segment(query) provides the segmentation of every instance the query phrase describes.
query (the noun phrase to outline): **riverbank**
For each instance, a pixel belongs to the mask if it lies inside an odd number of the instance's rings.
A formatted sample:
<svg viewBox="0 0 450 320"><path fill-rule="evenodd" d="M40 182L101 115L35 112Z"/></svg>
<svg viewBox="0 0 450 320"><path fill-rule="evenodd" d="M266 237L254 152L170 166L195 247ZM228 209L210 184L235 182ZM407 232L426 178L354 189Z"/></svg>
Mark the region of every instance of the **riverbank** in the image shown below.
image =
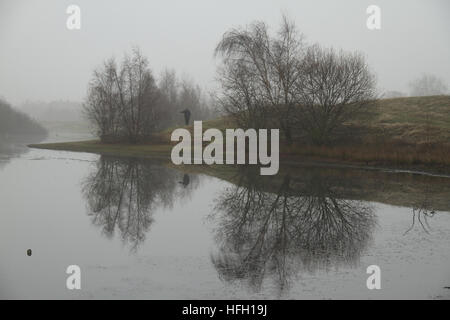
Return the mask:
<svg viewBox="0 0 450 320"><path fill-rule="evenodd" d="M285 157L281 158L280 170L276 176L261 176L256 166L234 165L174 165L170 160L170 146L160 145L138 145L134 146L122 145L103 145L94 141L73 143L38 144L35 148L70 151L90 152L113 157L121 157L125 159L130 157L145 158L156 160L169 167L177 169L186 174L202 174L214 177L238 185L249 183L256 183L263 191L276 193L288 175L290 182L290 192L307 195L311 192L319 192L325 186L317 187L318 183L325 183L327 191L331 189L336 196L348 199L368 201L403 207L418 207L425 205L435 210L448 211L450 207L449 197L450 191L450 176L431 172L427 170L413 170L375 166L346 162L313 160L297 157Z"/></svg>
<svg viewBox="0 0 450 320"><path fill-rule="evenodd" d="M291 164L306 162L316 162L339 165L365 167L372 167L419 171L442 174L450 174L450 96L433 96L429 97L415 97L388 99L381 100L373 107L346 124L344 129L351 133L343 140L331 146L312 146L299 139L296 144L287 145L280 136L280 162ZM124 144L120 143L108 144L94 140L57 143L35 144L29 146L33 148L85 152L116 156L170 159L170 154L174 143L170 142L170 134L176 128L171 128L155 135L152 141L139 144ZM203 122L203 130L210 128L216 128L224 132L226 128L237 127L230 118L223 117ZM187 126L183 128L193 131L193 126Z"/></svg>
<svg viewBox="0 0 450 320"><path fill-rule="evenodd" d="M443 163L435 162L431 154L414 153L410 150L408 152L400 149L390 152L386 150L379 149L378 152L369 146L359 147L324 147L320 148L293 146L290 147L282 146L280 154L280 165L290 165L312 163L337 167L350 167L372 169L403 170L408 170L432 174L450 175L450 167L448 163L449 158L443 157ZM84 141L56 143L33 144L29 145L30 148L92 153L103 155L123 157L156 158L170 160L171 151L173 146L169 144L138 144L134 145L124 144L107 144L94 140ZM418 161L418 157L423 157L424 161ZM438 155L444 155L440 149Z"/></svg>
<svg viewBox="0 0 450 320"><path fill-rule="evenodd" d="M170 153L172 146L168 144L106 144L96 140L88 140L86 141L79 141L55 143L31 144L28 146L31 148L55 150L64 151L83 152L122 157L163 158L170 159Z"/></svg>

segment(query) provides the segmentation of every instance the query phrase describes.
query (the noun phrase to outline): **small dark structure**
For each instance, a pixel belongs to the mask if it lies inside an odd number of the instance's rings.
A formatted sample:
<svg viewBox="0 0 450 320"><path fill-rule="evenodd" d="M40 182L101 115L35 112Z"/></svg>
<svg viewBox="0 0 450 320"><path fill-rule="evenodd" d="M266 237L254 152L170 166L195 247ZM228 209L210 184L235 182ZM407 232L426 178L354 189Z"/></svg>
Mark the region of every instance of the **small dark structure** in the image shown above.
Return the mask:
<svg viewBox="0 0 450 320"><path fill-rule="evenodd" d="M32 251L33 250L29 249L27 251L27 256L31 256L32 255Z"/></svg>
<svg viewBox="0 0 450 320"><path fill-rule="evenodd" d="M185 124L185 125L189 125L189 121L190 119L191 113L189 109L186 109L182 111L179 113L183 113L184 114Z"/></svg>
<svg viewBox="0 0 450 320"><path fill-rule="evenodd" d="M178 182L183 185L184 189L185 188L189 185L190 181L190 178L188 174L184 174L183 179L184 180Z"/></svg>

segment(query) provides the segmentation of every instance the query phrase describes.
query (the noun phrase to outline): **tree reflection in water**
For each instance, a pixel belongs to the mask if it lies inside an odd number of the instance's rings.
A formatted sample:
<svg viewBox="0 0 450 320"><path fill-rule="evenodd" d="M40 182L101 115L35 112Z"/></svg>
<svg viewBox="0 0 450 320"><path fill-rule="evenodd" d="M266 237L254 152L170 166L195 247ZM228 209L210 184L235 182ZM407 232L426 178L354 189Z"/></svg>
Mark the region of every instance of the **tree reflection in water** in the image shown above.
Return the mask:
<svg viewBox="0 0 450 320"><path fill-rule="evenodd" d="M172 207L175 199L182 199L189 196L192 190L198 186L198 176L186 177L174 170L152 162L146 159L124 158L114 158L102 156L98 161L96 168L84 182L83 187L83 193L87 200L89 213L93 224L101 227L104 234L108 237L113 237L116 229L118 229L123 242L129 244L132 250L136 250L145 239L146 234L150 229L153 219L153 213L157 208ZM184 182L183 186L179 184L181 178Z"/></svg>
<svg viewBox="0 0 450 320"><path fill-rule="evenodd" d="M430 192L427 188L422 195L416 200L414 205L412 209L412 223L410 227L405 231L404 235L408 234L412 230L413 230L416 224L416 218L425 233L429 234L431 230L428 220L429 218L433 218L435 216L436 212L430 199Z"/></svg>
<svg viewBox="0 0 450 320"><path fill-rule="evenodd" d="M293 279L301 270L313 272L343 265L356 265L361 255L369 245L376 221L372 205L359 201L342 199L326 179L313 174L300 181L291 181L289 174L275 187L272 182L259 176L259 171L248 167L240 173L239 183L233 187L227 188L217 201L214 217L219 218L219 226L216 234L220 252L212 255L212 261L220 275L226 281L243 280L254 290L259 291L266 277L274 280L280 294L288 288Z"/></svg>

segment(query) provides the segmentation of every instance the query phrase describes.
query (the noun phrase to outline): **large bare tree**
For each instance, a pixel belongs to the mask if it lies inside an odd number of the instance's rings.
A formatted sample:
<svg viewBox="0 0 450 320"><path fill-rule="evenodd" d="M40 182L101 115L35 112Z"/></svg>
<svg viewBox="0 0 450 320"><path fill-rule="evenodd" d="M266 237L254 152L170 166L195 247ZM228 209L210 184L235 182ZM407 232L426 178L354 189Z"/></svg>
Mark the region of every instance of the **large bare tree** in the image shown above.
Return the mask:
<svg viewBox="0 0 450 320"><path fill-rule="evenodd" d="M330 143L335 135L337 129L347 121L353 118L361 108L373 105L376 97L375 80L363 55L358 53L350 53L323 48L317 44L309 47L300 67L301 71L296 83L299 106L296 114L298 128L303 131L312 143L320 145Z"/></svg>
<svg viewBox="0 0 450 320"><path fill-rule="evenodd" d="M103 63L102 67L95 70L92 78L89 84L87 97L83 106L84 108L84 112L88 119L95 127L97 135L103 140L107 139L107 137L119 135L120 126L119 103L119 92L117 74L117 67L114 59L110 59Z"/></svg>
<svg viewBox="0 0 450 320"><path fill-rule="evenodd" d="M155 80L148 66L148 60L142 56L138 49L134 49L131 57L125 56L124 60L122 64L121 75L122 80L120 85L121 89L121 113L125 122L128 135L130 141L135 142L141 137L145 137L159 129L159 120L161 120L162 114L158 101L159 95L158 89L156 85Z"/></svg>
<svg viewBox="0 0 450 320"><path fill-rule="evenodd" d="M223 38L216 47L215 54L223 57L223 62L219 70L219 80L222 88L222 92L218 100L225 113L233 116L240 126L259 128L270 125L270 119L276 119L276 125L282 129L288 142L292 142L291 127L291 113L297 102L296 97L295 83L301 70L299 66L305 48L303 37L297 30L294 24L285 17L279 30L274 36L270 35L266 24L262 22L255 22L245 28L232 29L224 34Z"/></svg>

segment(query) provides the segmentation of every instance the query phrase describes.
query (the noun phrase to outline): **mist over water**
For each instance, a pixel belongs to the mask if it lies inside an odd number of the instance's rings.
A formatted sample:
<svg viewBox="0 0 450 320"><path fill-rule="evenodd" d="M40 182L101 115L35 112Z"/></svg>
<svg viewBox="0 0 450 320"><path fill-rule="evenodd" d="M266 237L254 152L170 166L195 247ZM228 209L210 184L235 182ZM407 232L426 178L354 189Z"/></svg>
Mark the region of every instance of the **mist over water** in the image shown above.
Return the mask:
<svg viewBox="0 0 450 320"><path fill-rule="evenodd" d="M105 1L42 1L4 0L0 1L0 277L0 299L450 299L450 177L448 173L448 117L450 74L449 2L445 0L419 1L376 1L381 10L381 29L367 29L367 2L356 1L236 1ZM235 117L242 127L280 129L280 163L274 176L262 176L258 165L179 165L150 153L153 148L173 147L167 139L177 126L188 132L193 121L204 121L205 129L217 126L219 134ZM258 58L279 54L280 62L291 62L299 80L287 91L282 90L285 71L275 58L263 73L257 59L250 64L238 45L243 35L248 35ZM76 142L105 149L99 154L29 148L30 143ZM72 264L82 269L82 290L67 290L67 269ZM367 289L368 267L376 264L382 271L382 290ZM67 6L74 4L81 9L81 29L67 29ZM318 116L316 106L325 107L364 105L362 116L356 109L347 117L330 109ZM294 26L304 35L289 43L299 56L287 60L283 42ZM336 86L322 75L335 74ZM311 154L295 153L297 148L313 150ZM352 86L345 79L360 76ZM355 87L364 87L357 95L351 92ZM400 161L398 168L385 161ZM257 45L270 42L265 51ZM413 98L376 100L409 96ZM142 153L146 158L128 156ZM286 32L276 32L281 25Z"/></svg>
<svg viewBox="0 0 450 320"><path fill-rule="evenodd" d="M233 183L203 174L186 173L151 160L106 157L81 153L32 150L12 158L7 166L0 170L0 191L2 204L0 246L1 258L0 297L5 298L214 298L439 298L446 297L445 285L449 275L450 256L448 252L450 221L448 195L450 185L445 179L419 176L358 171L354 169L338 169L307 167L282 171L280 179L268 180L258 174L257 167L241 168L231 175ZM366 266L378 263L383 269L384 289L382 294L365 289ZM83 290L76 292L66 290L64 269L71 264L78 264L83 270ZM433 217L413 218L413 208L422 205L437 211ZM394 199L395 206L380 203L389 199L396 191L403 195ZM401 181L405 188L388 191ZM31 258L25 254L28 248L34 250Z"/></svg>
<svg viewBox="0 0 450 320"><path fill-rule="evenodd" d="M0 5L0 39L4 48L10 49L0 51L0 95L14 104L21 104L27 100L65 100L82 101L93 68L112 55L118 58L136 44L149 59L151 67L157 76L166 68L173 68L182 75L195 79L204 90L216 88L214 81L217 61L213 57L213 51L224 32L231 27L244 26L255 20L266 21L274 30L284 13L294 20L308 42L351 51L357 50L367 55L370 64L376 71L381 91L399 91L408 93L408 83L423 73L437 74L450 84L450 63L447 58L450 54L450 44L448 33L450 26L446 15L450 10L450 4L445 0L419 1L390 1L384 0L375 2L382 10L382 24L380 30L372 31L366 28L367 15L366 10L371 3L354 0L341 3L329 0L319 1L239 1L145 1L93 1L81 0L74 2L80 7L82 19L80 30L69 31L66 27L66 10L72 1L47 1L3 0Z"/></svg>

